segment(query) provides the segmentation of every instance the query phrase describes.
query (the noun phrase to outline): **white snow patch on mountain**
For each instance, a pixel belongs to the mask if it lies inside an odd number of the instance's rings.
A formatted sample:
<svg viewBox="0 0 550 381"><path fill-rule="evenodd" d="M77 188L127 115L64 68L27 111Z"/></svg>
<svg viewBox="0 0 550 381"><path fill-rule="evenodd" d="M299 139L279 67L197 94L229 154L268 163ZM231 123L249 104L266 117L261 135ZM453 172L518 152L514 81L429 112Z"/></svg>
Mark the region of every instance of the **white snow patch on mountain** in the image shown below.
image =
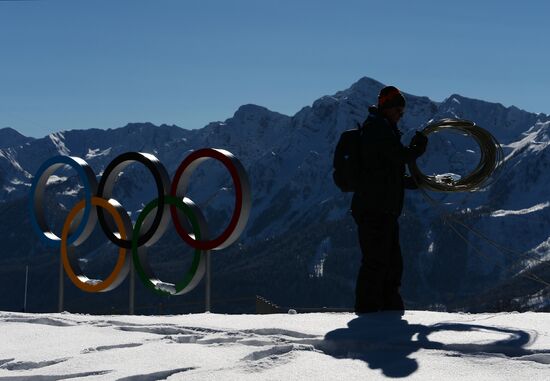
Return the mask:
<svg viewBox="0 0 550 381"><path fill-rule="evenodd" d="M550 300L548 297L546 290L541 290L528 298L528 300L522 300L522 298L518 298L514 299L514 301L523 303L525 305L529 308L543 308L550 305Z"/></svg>
<svg viewBox="0 0 550 381"><path fill-rule="evenodd" d="M32 186L31 185L30 183L26 183L20 180L20 179L15 178L10 180L10 183L14 185L22 185L28 187Z"/></svg>
<svg viewBox="0 0 550 381"><path fill-rule="evenodd" d="M541 261L545 261L550 259L550 237L547 238L547 239L531 250L531 252L535 253L538 257L539 259L532 261L527 261L527 263L531 265L540 263Z"/></svg>
<svg viewBox="0 0 550 381"><path fill-rule="evenodd" d="M0 157L2 157L6 159L16 170L22 172L23 174L24 175L28 177L29 174L23 169L19 163L15 158L14 152L12 149L2 150L0 148Z"/></svg>
<svg viewBox="0 0 550 381"><path fill-rule="evenodd" d="M51 141L55 146L60 155L70 155L70 151L66 146L64 142L65 138L63 134L63 132L55 132L48 135L48 136Z"/></svg>
<svg viewBox="0 0 550 381"><path fill-rule="evenodd" d="M331 247L331 240L329 236L320 242L310 264L309 276L318 278L323 277L324 273L324 263L329 254Z"/></svg>
<svg viewBox="0 0 550 381"><path fill-rule="evenodd" d="M518 210L499 210L495 211L490 214L491 217L504 217L510 215L523 215L528 214L542 210L550 206L550 202L544 202L546 203L541 203L533 206L529 208Z"/></svg>
<svg viewBox="0 0 550 381"><path fill-rule="evenodd" d="M85 154L85 159L88 160L96 157L103 156L108 156L111 152L111 147L108 148L103 150L102 150L99 148L94 149L88 148L88 151L86 155Z"/></svg>
<svg viewBox="0 0 550 381"><path fill-rule="evenodd" d="M59 184L64 182L69 178L65 176L60 176L52 174L48 179L47 178L46 185L48 185Z"/></svg>
<svg viewBox="0 0 550 381"><path fill-rule="evenodd" d="M65 190L61 194L65 196L77 196L80 190L84 188L84 187L80 185L76 185L74 188Z"/></svg>

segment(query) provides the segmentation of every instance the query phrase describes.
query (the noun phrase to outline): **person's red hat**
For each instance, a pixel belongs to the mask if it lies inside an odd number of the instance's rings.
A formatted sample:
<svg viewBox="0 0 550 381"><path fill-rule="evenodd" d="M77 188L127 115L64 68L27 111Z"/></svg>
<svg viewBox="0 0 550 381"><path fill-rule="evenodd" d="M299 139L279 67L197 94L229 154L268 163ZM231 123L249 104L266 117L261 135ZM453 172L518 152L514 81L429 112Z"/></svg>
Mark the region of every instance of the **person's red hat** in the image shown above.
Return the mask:
<svg viewBox="0 0 550 381"><path fill-rule="evenodd" d="M392 86L388 86L383 88L380 92L378 96L378 108L382 109L394 107L405 107L406 103L405 99L401 92L396 87Z"/></svg>

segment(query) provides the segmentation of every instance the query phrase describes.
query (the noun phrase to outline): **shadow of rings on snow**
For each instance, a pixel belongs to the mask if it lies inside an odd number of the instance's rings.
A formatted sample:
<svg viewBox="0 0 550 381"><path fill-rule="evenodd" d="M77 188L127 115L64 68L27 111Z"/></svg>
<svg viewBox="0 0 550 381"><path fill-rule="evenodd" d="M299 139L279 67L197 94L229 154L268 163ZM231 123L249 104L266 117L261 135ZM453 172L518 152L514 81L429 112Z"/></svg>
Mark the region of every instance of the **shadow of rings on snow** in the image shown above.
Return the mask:
<svg viewBox="0 0 550 381"><path fill-rule="evenodd" d="M521 330L460 323L440 323L427 326L419 324L410 324L403 319L400 312L381 312L369 314L363 314L350 321L347 328L336 329L326 334L324 340L314 346L320 351L337 358L346 358L359 359L365 361L371 369L380 369L384 375L395 378L406 377L418 370L418 361L407 356L421 349L447 351L457 353L457 355L507 357L527 361L533 361L545 364L550 364L550 350L530 350L525 348L533 339L530 333ZM431 334L444 331L463 332L488 332L508 335L505 339L487 343L473 343L449 344L428 340Z"/></svg>

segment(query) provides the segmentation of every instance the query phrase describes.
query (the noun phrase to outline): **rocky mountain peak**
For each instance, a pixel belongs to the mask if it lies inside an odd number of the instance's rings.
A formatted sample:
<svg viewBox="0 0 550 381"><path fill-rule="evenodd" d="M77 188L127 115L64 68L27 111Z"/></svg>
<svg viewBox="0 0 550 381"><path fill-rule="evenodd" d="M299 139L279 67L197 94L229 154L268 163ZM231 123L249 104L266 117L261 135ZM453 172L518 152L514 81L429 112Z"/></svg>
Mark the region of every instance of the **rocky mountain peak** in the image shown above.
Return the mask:
<svg viewBox="0 0 550 381"><path fill-rule="evenodd" d="M23 144L28 142L34 140L34 138L25 136L20 133L14 129L10 127L0 128L0 148L5 148L9 147Z"/></svg>

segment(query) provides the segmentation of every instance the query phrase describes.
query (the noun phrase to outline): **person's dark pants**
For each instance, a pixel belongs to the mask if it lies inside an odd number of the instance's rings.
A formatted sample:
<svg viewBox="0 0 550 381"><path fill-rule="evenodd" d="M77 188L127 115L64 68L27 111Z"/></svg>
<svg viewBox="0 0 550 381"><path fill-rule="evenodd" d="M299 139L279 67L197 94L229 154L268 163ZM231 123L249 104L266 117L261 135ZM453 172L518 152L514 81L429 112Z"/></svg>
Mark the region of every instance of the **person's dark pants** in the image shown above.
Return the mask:
<svg viewBox="0 0 550 381"><path fill-rule="evenodd" d="M368 212L358 223L359 240L362 253L362 262L357 279L355 311L359 313L387 310L404 310L403 302L399 293L403 268L401 252L399 242L399 233L398 216L387 213L375 212Z"/></svg>

